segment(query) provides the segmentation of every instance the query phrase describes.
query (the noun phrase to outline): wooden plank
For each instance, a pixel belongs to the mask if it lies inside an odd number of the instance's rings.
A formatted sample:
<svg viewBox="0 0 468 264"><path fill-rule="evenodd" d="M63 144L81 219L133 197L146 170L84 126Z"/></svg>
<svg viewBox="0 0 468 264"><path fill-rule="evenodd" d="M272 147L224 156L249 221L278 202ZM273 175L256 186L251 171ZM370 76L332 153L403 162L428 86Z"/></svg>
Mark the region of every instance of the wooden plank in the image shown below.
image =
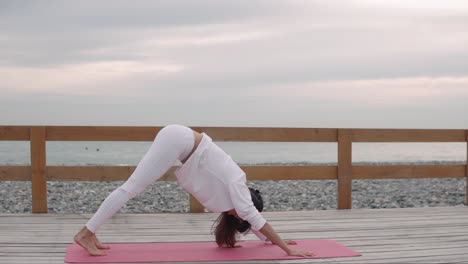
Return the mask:
<svg viewBox="0 0 468 264"><path fill-rule="evenodd" d="M458 130L414 129L352 129L352 141L355 142L465 142L465 134L464 130Z"/></svg>
<svg viewBox="0 0 468 264"><path fill-rule="evenodd" d="M246 127L192 127L195 131L204 132L217 141L238 141L293 142L337 142L338 129L322 128L298 128ZM152 141L157 133L163 127L136 127L114 126L47 126L47 140L52 141ZM465 130L409 129L352 129L352 142L466 142ZM0 126L0 140L29 140L29 126Z"/></svg>
<svg viewBox="0 0 468 264"><path fill-rule="evenodd" d="M162 127L134 127L112 126L47 126L47 140L50 141L153 141L156 135Z"/></svg>
<svg viewBox="0 0 468 264"><path fill-rule="evenodd" d="M274 212L262 213L283 238L294 239L312 238L317 239L333 239L346 246L363 254L363 257L347 258L319 259L317 263L464 263L468 258L467 244L468 224L465 220L468 215L468 207L438 207L432 208L376 209L330 210ZM73 235L89 218L92 214L50 214L46 215L28 214L1 214L0 219L0 263L42 263L55 264L62 263L66 248L71 242ZM119 243L195 241L214 241L210 226L219 214L162 213L164 214L117 214L101 228L98 235L103 243ZM293 260L294 263L315 263L310 260ZM249 240L257 240L250 234L242 239ZM277 263L292 263L288 261L273 261Z"/></svg>
<svg viewBox="0 0 468 264"><path fill-rule="evenodd" d="M337 180L337 166L241 166L242 170L246 173L248 180L315 180Z"/></svg>
<svg viewBox="0 0 468 264"><path fill-rule="evenodd" d="M355 209L346 211L346 218L339 221L357 222L355 220L368 221L365 219L372 219L380 221L386 221L385 218L392 222L401 218L412 220L423 219L436 219L439 217L447 219L451 219L459 217L468 217L468 207L421 207L417 208L396 208L374 209ZM338 221L344 213L339 210L312 210L310 211L287 211L283 212L267 211L262 212L267 218L275 216L276 219L288 221L295 219L307 219L308 222L315 221L326 220L327 223L331 221ZM52 217L58 221L66 219L69 221L76 221L80 222L92 216L92 214L73 214L65 213L49 215L34 215L34 222L29 222L28 218L29 214L1 214L0 220L0 224L15 221L19 218L25 219L23 223L48 223ZM150 213L142 214L126 214L128 218L140 218L141 215L145 215L148 220L153 222L152 218L163 220L175 220L179 217L179 213L160 213L154 214ZM202 220L210 219L210 215L208 214L202 216L198 216L197 219Z"/></svg>
<svg viewBox="0 0 468 264"><path fill-rule="evenodd" d="M352 178L361 180L376 179L411 179L434 178L460 178L465 177L466 165L361 165L356 165L352 167ZM338 176L337 170L337 166L240 166L246 172L248 180L262 181L267 180L336 180ZM47 166L47 180L52 181L126 181L135 169L135 166ZM0 166L0 181L31 181L31 168L28 166ZM177 167L173 167L159 180L164 181L176 181L174 173Z"/></svg>
<svg viewBox="0 0 468 264"><path fill-rule="evenodd" d="M30 137L30 127L28 126L0 126L0 141L5 140L15 141L20 140L29 141Z"/></svg>
<svg viewBox="0 0 468 264"><path fill-rule="evenodd" d="M429 228L419 230L410 228L394 229L387 229L383 225L379 230L362 228L358 230L354 230L343 228L336 230L329 230L322 229L323 225L314 227L313 237L317 239L324 239L332 237L337 240L345 241L349 244L378 243L389 245L393 245L398 244L398 241L407 240L416 241L424 243L441 241L466 242L466 237L468 233L463 231L459 235L454 228L448 229L448 233L444 231L446 226L436 226ZM122 241L137 241L146 237L157 236L158 240L167 240L172 236L176 236L179 241L189 240L191 236L203 235L209 238L211 227L215 219L204 222L199 222L194 225L195 222L186 220L186 216L182 216L172 221L180 223L176 225L165 226L164 223L155 224L147 223L135 223L129 219L124 224L106 224L102 231L100 229L100 235L110 238L116 238ZM49 226L41 225L34 230L11 232L2 232L1 243L11 243L10 237L15 237L17 241L27 241L27 243L40 243L43 239L44 241L51 240L56 235L53 226ZM299 226L302 228L289 229L288 226L279 226L277 221L270 217L268 220L274 226L276 230L282 234L288 234L288 237L297 239L305 235L305 237L312 234L311 229L301 223L291 222L289 226ZM83 225L83 222L60 227L70 229L75 228ZM54 242L68 242L67 237L59 237ZM457 226L462 230L466 230L467 226ZM120 215L116 215L114 218L122 220ZM128 232L120 232L124 229L132 230ZM197 230L187 229L186 225ZM36 237L31 237L31 233L35 233ZM220 213L216 213L216 218ZM21 227L26 227L22 223Z"/></svg>
<svg viewBox="0 0 468 264"><path fill-rule="evenodd" d="M410 179L433 178L460 178L465 177L465 173L466 165L383 165L358 165L352 167L352 179Z"/></svg>
<svg viewBox="0 0 468 264"><path fill-rule="evenodd" d="M31 181L32 177L32 175L31 166L0 166L0 181Z"/></svg>
<svg viewBox="0 0 468 264"><path fill-rule="evenodd" d="M393 236L399 235L398 232L404 233L407 237L410 235L426 235L428 229L432 229L431 235L439 234L442 236L447 235L451 236L455 234L458 236L468 235L466 216L438 216L436 212L433 219L431 216L419 217L411 215L396 217L380 217L377 215L366 215L366 217L350 218L335 220L332 215L326 215L318 218L309 215L312 219L306 220L305 216L299 217L289 217L286 213L278 217L277 211L269 214L264 214L266 218L274 217L275 226L279 229L286 229L292 233L298 233L308 229L321 229L314 232L325 232L346 231L358 233L363 230L378 232L380 236L385 234ZM170 232L170 228L183 228L185 223L177 221L177 216L161 218L157 216L160 214L154 214L153 216L147 215L148 220L144 221L137 219L132 220L133 224L129 227L136 225L152 224L156 228L163 227L167 227L167 230L154 230L158 232ZM42 232L46 232L50 229L43 226L48 223L49 219L35 220L38 222L31 222L31 219L24 220L19 217L16 218L10 217L10 220L15 220L15 223L28 225L19 230L4 229L1 234L14 233L18 236L27 235L36 229L41 228ZM210 218L203 218L194 220L193 224L203 225L208 222L215 220ZM79 219L75 220L69 219L70 225L63 224L67 226L75 225L84 221ZM127 222L116 221L112 221L112 225L127 225ZM6 228L10 223L5 222L1 224L1 228ZM54 221L61 222L65 218L60 218ZM155 219L160 222L161 226L154 222ZM343 215L338 214L334 217L339 217ZM297 226L290 226L292 222ZM55 228L51 225L50 230ZM404 219L404 223L400 222ZM163 219L166 223L162 223Z"/></svg>
<svg viewBox="0 0 468 264"><path fill-rule="evenodd" d="M46 170L46 127L31 127L31 161L32 183L32 213L47 213L47 193Z"/></svg>
<svg viewBox="0 0 468 264"><path fill-rule="evenodd" d="M294 142L336 142L337 135L336 129L295 128L259 128L237 127L192 127L193 130L206 133L216 141L249 141ZM163 127L121 127L111 126L107 127L97 126L49 126L47 129L47 140L54 141L153 141L156 134Z"/></svg>
<svg viewBox="0 0 468 264"><path fill-rule="evenodd" d="M135 170L136 166L47 166L47 179L50 181L126 181L130 177L134 170ZM172 167L169 171L160 178L160 180L165 181L174 181L176 180L174 172L177 167Z"/></svg>
<svg viewBox="0 0 468 264"><path fill-rule="evenodd" d="M249 180L337 180L337 166L240 166L246 173ZM50 181L125 181L133 172L136 166L47 166L47 179ZM174 166L159 180L166 181L176 181L174 172L178 167Z"/></svg>
<svg viewBox="0 0 468 264"><path fill-rule="evenodd" d="M47 166L47 180L50 181L126 181L135 169L135 166Z"/></svg>
<svg viewBox="0 0 468 264"><path fill-rule="evenodd" d="M338 179L337 188L338 204L337 209L351 209L352 199L351 194L352 186L352 143L351 141L352 131L348 129L339 129L338 132Z"/></svg>
<svg viewBox="0 0 468 264"><path fill-rule="evenodd" d="M368 253L364 252L363 256L358 258L351 258L341 259L333 263L340 264L351 263L382 264L387 263L385 264L405 263L403 264L420 263L428 264L435 263L441 263L448 264L455 260L463 260L463 257L466 257L465 249L457 248L455 245L453 248L438 250L431 249L425 250L424 249L418 250L404 249L400 247L401 251L394 250L389 252L381 251L382 252Z"/></svg>
<svg viewBox="0 0 468 264"><path fill-rule="evenodd" d="M287 128L257 127L192 127L193 130L206 133L216 141L242 141L265 142L337 142L337 129L317 128Z"/></svg>

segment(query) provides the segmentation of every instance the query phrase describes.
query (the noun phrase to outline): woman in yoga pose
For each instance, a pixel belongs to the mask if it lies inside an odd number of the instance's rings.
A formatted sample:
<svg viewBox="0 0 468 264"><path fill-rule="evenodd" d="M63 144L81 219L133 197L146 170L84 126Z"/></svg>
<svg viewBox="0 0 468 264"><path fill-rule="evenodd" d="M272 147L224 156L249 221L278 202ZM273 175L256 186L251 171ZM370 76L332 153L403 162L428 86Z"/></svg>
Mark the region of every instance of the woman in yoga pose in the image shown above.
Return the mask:
<svg viewBox="0 0 468 264"><path fill-rule="evenodd" d="M278 246L291 256L311 256L313 253L291 249L288 245L296 242L282 240L260 213L264 207L260 194L257 190L249 189L246 184L246 175L236 163L204 133L200 134L187 127L179 125L169 125L160 130L150 148L127 181L121 186L115 190L106 198L97 211L87 223L74 237L74 241L86 250L90 255L97 256L107 255L103 249L108 249L109 247L100 243L95 234L100 226L113 216L127 201L141 193L148 186L153 183L171 168L178 159L183 165L177 169L175 174L180 185L195 197L204 207L213 212L221 212L215 231L216 242L221 247L235 247L237 232L245 233L250 230L262 240L270 241Z"/></svg>

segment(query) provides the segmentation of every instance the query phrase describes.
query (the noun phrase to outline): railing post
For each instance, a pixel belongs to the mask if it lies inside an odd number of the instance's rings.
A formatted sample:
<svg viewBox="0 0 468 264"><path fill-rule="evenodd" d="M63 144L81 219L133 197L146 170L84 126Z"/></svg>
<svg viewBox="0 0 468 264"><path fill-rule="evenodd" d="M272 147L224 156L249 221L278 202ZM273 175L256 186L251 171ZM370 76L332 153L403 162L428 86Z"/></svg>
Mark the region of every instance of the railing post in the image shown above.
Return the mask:
<svg viewBox="0 0 468 264"><path fill-rule="evenodd" d="M467 148L466 157L466 166L465 170L466 184L466 192L465 197L466 201L465 202L465 206L468 206L468 130L465 130L466 148Z"/></svg>
<svg viewBox="0 0 468 264"><path fill-rule="evenodd" d="M196 200L194 196L191 194L189 194L190 198L190 211L193 213L203 213L204 211L204 206L200 204L198 200Z"/></svg>
<svg viewBox="0 0 468 264"><path fill-rule="evenodd" d="M337 185L338 209L351 209L352 203L352 193L351 195L352 187L352 138L351 140L352 132L350 129L338 129L338 181Z"/></svg>
<svg viewBox="0 0 468 264"><path fill-rule="evenodd" d="M47 213L48 209L47 204L47 192L46 169L46 128L42 126L43 127L32 127L30 135L31 152L32 190L32 213Z"/></svg>

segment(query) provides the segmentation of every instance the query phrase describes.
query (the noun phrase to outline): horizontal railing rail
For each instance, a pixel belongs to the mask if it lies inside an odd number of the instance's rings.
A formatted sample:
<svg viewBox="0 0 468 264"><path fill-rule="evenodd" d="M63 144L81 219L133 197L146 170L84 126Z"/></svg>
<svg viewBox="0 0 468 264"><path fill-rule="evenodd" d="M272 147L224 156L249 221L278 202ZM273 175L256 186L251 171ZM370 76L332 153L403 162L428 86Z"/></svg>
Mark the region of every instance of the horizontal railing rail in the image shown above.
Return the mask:
<svg viewBox="0 0 468 264"><path fill-rule="evenodd" d="M425 178L466 178L468 186L468 164L418 165L352 165L352 142L467 142L467 157L468 155L468 130L410 129L341 129L319 128L267 128L245 127L192 127L195 131L207 133L216 141L277 142L337 142L338 165L268 166L259 165L253 166L240 166L246 172L248 180L337 180L337 209L350 209L352 200L352 179L402 179ZM46 162L46 141L152 141L157 133L163 127L128 127L106 126L0 126L0 141L30 141L31 149L31 166L20 166L0 165L0 181L32 181L32 212L37 213L47 213L47 181L125 181L134 170L136 166L48 166ZM190 207L192 212L203 212L204 208L190 195ZM173 167L159 180L168 181L175 181L174 171L177 167ZM466 191L466 204L468 204L468 187Z"/></svg>

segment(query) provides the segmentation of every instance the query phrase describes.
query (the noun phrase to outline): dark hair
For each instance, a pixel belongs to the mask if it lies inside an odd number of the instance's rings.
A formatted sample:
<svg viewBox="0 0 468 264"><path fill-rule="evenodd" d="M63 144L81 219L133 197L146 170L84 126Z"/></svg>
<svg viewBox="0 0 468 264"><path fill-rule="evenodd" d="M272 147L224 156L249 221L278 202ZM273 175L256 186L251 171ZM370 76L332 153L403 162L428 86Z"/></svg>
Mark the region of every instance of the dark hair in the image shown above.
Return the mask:
<svg viewBox="0 0 468 264"><path fill-rule="evenodd" d="M215 234L216 242L220 247L224 246L229 247L234 247L236 242L236 236L237 232L246 234L250 230L251 226L249 222L244 220L239 219L234 216L230 215L226 212L222 212L215 222L216 226L215 229ZM261 196L259 191L252 188L249 188L253 204L259 212L263 211L263 200Z"/></svg>

